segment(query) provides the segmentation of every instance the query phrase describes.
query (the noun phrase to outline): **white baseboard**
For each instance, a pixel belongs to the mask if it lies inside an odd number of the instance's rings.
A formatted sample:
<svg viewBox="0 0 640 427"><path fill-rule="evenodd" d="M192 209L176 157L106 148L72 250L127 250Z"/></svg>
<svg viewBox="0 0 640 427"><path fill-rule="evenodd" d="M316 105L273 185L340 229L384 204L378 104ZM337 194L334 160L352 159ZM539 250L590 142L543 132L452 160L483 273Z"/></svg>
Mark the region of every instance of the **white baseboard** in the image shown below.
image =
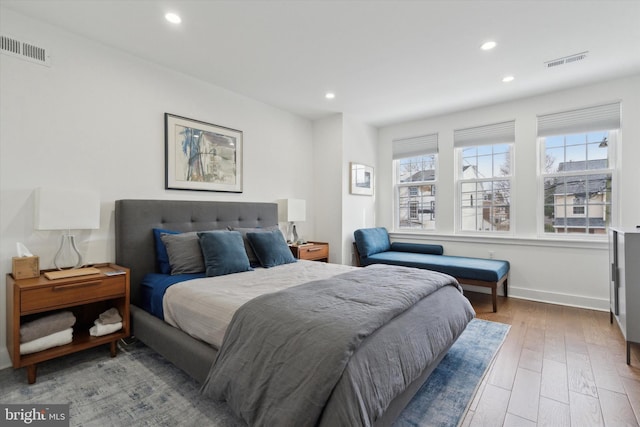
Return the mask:
<svg viewBox="0 0 640 427"><path fill-rule="evenodd" d="M509 289L509 295L518 298L541 302L556 304L575 307L603 311L609 311L609 299L594 298L585 296L534 290L535 289L520 288L514 287Z"/></svg>
<svg viewBox="0 0 640 427"><path fill-rule="evenodd" d="M537 290L517 287L508 285L508 293L509 297L554 304L603 311L609 311L609 299L603 299L583 296ZM463 284L464 289L475 292L490 294L492 292L487 288ZM502 288L500 285L498 288L498 295L503 295Z"/></svg>
<svg viewBox="0 0 640 427"><path fill-rule="evenodd" d="M12 366L12 363L7 349L5 346L1 346L3 347L0 347L0 369L4 369Z"/></svg>

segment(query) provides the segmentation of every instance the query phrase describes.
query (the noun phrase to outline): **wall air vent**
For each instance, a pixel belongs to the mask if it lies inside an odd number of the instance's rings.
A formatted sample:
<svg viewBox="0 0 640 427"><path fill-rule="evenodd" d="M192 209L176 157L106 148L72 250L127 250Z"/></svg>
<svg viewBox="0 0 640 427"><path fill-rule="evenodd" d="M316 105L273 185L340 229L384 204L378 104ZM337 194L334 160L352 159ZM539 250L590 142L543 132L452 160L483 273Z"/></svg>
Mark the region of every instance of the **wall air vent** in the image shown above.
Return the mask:
<svg viewBox="0 0 640 427"><path fill-rule="evenodd" d="M0 53L5 54L25 60L47 66L51 66L50 60L50 56L45 48L36 45L32 43L21 41L13 37L2 35L0 35Z"/></svg>
<svg viewBox="0 0 640 427"><path fill-rule="evenodd" d="M587 57L588 51L583 52L568 56L551 60L544 62L546 68L550 68L571 63L583 60Z"/></svg>

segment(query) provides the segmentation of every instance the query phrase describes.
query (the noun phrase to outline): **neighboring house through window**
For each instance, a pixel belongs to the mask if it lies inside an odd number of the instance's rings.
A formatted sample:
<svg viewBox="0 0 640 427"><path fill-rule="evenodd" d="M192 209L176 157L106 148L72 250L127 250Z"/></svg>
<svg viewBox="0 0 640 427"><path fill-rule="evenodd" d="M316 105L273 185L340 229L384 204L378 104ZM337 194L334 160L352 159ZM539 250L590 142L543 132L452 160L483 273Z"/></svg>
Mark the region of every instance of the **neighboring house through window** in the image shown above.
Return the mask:
<svg viewBox="0 0 640 427"><path fill-rule="evenodd" d="M511 199L513 171L513 145L515 138L515 121L506 122L454 131L454 145L457 155L457 197L458 227L459 231L511 232Z"/></svg>
<svg viewBox="0 0 640 427"><path fill-rule="evenodd" d="M404 228L434 230L436 226L436 195L437 173L437 134L393 140L393 153L395 176L395 206L396 224L398 228Z"/></svg>
<svg viewBox="0 0 640 427"><path fill-rule="evenodd" d="M615 144L620 121L620 107L618 103L547 115L538 117L538 134L540 138L542 205L543 212L541 229L545 233L583 235L605 235L611 220L612 201L616 198L613 192L613 174L614 166L612 148Z"/></svg>

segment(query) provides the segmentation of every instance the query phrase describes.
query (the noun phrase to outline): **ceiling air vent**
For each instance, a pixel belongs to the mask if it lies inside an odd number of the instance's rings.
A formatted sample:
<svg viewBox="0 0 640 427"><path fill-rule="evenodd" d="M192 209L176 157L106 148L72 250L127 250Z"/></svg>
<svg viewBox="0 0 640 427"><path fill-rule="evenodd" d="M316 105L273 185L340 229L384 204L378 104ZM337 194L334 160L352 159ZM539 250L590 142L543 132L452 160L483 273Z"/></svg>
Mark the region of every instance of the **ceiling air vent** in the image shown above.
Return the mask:
<svg viewBox="0 0 640 427"><path fill-rule="evenodd" d="M583 52L568 56L544 62L546 68L550 68L571 63L583 60L587 57L588 51Z"/></svg>
<svg viewBox="0 0 640 427"><path fill-rule="evenodd" d="M25 60L47 66L50 66L50 57L45 48L36 45L32 43L21 41L15 38L3 35L0 35L0 52L12 56Z"/></svg>

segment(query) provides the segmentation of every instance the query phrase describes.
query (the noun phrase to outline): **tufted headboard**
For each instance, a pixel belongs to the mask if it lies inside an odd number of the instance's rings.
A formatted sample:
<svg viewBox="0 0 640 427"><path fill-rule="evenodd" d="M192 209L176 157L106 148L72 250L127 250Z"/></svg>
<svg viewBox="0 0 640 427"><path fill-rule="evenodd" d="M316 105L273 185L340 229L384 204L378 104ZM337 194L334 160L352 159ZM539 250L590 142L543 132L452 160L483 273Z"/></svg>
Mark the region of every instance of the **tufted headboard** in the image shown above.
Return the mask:
<svg viewBox="0 0 640 427"><path fill-rule="evenodd" d="M115 204L116 254L116 263L131 269L131 304L139 305L140 283L145 274L157 272L152 228L159 228L184 232L220 229L224 229L229 226L248 228L278 225L277 203L241 202L191 201L159 200L117 200Z"/></svg>

